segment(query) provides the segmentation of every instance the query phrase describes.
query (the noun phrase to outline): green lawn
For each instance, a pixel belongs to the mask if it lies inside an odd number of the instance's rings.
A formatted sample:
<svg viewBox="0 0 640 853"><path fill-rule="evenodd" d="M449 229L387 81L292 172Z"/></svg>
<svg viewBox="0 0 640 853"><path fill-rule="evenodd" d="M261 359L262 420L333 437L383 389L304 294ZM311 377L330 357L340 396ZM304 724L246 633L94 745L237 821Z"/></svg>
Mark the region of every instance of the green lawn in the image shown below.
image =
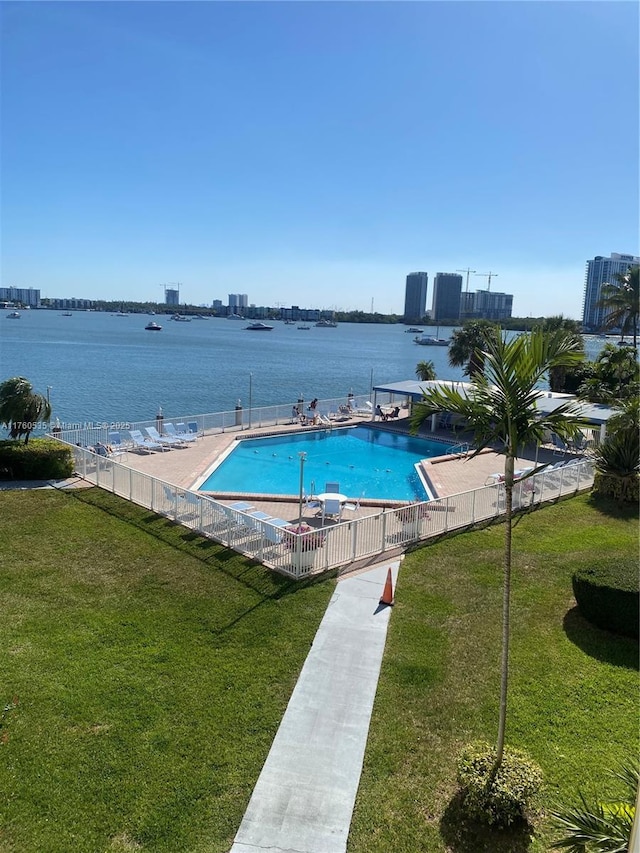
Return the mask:
<svg viewBox="0 0 640 853"><path fill-rule="evenodd" d="M450 538L407 555L401 569L349 843L348 853L442 853L498 853L549 850L553 829L543 816L532 839L518 832L486 836L460 822L455 795L455 757L460 746L474 738L495 742L498 713L502 570L504 526L499 525ZM581 618L572 597L571 576L577 566L590 565L606 555L638 555L637 507L623 512L614 504L596 504L584 495L537 511L518 519L514 534L512 633L507 744L527 750L545 772L547 809L560 799L571 802L578 785L587 790L612 790L606 771L638 753L638 643L593 628Z"/></svg>
<svg viewBox="0 0 640 853"><path fill-rule="evenodd" d="M17 706L5 712L0 731L0 852L5 853L92 853L228 851L333 588L333 580L298 585L155 515L97 489L72 491L0 492L1 708L17 697Z"/></svg>

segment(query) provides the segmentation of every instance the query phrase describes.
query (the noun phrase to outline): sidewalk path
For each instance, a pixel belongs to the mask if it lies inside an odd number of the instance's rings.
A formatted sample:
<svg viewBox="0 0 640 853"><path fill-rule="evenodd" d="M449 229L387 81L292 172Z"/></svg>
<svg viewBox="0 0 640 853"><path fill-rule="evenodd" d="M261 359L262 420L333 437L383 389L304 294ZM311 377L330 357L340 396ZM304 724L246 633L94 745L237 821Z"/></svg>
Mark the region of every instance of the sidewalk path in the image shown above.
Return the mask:
<svg viewBox="0 0 640 853"><path fill-rule="evenodd" d="M391 608L379 605L389 567L395 584L399 565L397 560L383 563L361 574L339 581L319 628L247 808L230 853L341 853L345 851L352 813L360 778L370 719L376 690Z"/></svg>

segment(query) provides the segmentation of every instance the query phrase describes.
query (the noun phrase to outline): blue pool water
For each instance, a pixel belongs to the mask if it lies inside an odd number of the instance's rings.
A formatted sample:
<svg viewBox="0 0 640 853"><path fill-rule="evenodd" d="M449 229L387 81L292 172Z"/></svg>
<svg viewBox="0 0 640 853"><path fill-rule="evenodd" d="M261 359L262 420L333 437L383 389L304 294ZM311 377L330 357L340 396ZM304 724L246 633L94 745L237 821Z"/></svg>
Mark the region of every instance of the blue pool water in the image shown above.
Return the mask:
<svg viewBox="0 0 640 853"><path fill-rule="evenodd" d="M443 455L452 445L365 427L348 428L238 441L233 451L199 488L204 491L299 495L300 485L300 452L306 453L303 471L304 489L308 494L324 492L326 481L340 482L340 492L354 498L364 496L374 499L423 500L428 497L414 468L415 463L423 459Z"/></svg>

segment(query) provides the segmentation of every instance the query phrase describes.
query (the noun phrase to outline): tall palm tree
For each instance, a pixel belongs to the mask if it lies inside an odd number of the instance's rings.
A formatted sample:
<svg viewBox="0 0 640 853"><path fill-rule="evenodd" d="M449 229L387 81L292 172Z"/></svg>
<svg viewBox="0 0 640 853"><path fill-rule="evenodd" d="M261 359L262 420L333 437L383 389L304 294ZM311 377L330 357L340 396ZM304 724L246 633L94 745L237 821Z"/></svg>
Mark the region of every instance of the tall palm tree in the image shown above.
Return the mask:
<svg viewBox="0 0 640 853"><path fill-rule="evenodd" d="M25 436L25 444L28 443L29 436L38 422L49 420L51 416L51 407L47 398L34 392L31 383L23 377L15 377L0 384L0 421L8 426L10 438L15 439Z"/></svg>
<svg viewBox="0 0 640 853"><path fill-rule="evenodd" d="M474 372L469 386L461 391L454 390L453 385L444 385L424 391L422 400L416 405L411 420L411 429L415 434L428 417L437 412L450 412L463 418L474 434L474 456L489 445L505 456L504 482L506 509L504 567L500 709L494 774L499 769L503 757L507 704L512 544L512 514L515 460L523 447L531 443L542 443L546 431L550 430L564 438L575 438L583 421L578 417L576 403L564 403L548 414L539 412L536 402L541 393L540 384L548 370L558 365L570 366L580 361L581 355L577 343L566 337L547 336L538 328L529 333L507 341L499 334L489 335L483 354L484 373Z"/></svg>
<svg viewBox="0 0 640 853"><path fill-rule="evenodd" d="M451 341L448 352L449 365L456 367L465 366L465 374L471 377L483 372L484 364L483 351L488 341L499 333L499 327L493 322L486 320L466 321L461 328L454 331L451 336Z"/></svg>
<svg viewBox="0 0 640 853"><path fill-rule="evenodd" d="M601 298L598 305L607 311L604 323L606 328L620 328L622 341L631 330L633 337L633 347L637 346L638 320L640 313L640 285L639 280L640 266L628 267L627 273L617 273L615 282L603 284L601 291Z"/></svg>
<svg viewBox="0 0 640 853"><path fill-rule="evenodd" d="M580 322L567 318L561 315L544 318L539 327L547 334L568 337L575 341L580 351L584 354L584 344L580 329ZM577 386L576 375L568 372L565 366L555 366L549 370L549 387L552 392L568 392L575 393ZM567 386L569 379L569 388Z"/></svg>
<svg viewBox="0 0 640 853"><path fill-rule="evenodd" d="M434 364L430 359L425 361L421 361L417 364L415 374L422 381L431 381L436 379L436 372Z"/></svg>

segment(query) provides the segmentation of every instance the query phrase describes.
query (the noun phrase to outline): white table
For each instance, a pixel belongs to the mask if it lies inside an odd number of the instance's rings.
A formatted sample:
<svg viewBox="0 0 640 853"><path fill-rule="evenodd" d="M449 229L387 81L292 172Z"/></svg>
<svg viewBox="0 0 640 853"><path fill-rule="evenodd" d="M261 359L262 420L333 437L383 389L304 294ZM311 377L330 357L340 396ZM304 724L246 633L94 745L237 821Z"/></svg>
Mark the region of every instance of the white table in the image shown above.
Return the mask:
<svg viewBox="0 0 640 853"><path fill-rule="evenodd" d="M314 496L319 501L324 504L325 500L338 500L341 504L346 502L350 499L345 495L340 493L330 492L326 492Z"/></svg>

